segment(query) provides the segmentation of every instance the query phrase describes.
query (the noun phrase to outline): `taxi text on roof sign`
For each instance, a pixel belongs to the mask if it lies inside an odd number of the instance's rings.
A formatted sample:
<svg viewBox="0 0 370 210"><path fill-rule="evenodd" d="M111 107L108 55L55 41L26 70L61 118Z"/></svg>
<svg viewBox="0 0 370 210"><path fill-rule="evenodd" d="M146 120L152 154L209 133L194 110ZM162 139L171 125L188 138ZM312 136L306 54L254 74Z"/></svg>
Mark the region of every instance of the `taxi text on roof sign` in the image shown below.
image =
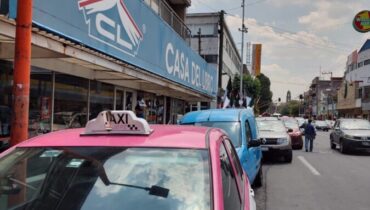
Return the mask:
<svg viewBox="0 0 370 210"><path fill-rule="evenodd" d="M135 114L131 111L103 111L94 119L89 121L85 128L85 132L81 135L104 134L130 134L145 135L149 135L152 131L147 121L141 118L137 118Z"/></svg>

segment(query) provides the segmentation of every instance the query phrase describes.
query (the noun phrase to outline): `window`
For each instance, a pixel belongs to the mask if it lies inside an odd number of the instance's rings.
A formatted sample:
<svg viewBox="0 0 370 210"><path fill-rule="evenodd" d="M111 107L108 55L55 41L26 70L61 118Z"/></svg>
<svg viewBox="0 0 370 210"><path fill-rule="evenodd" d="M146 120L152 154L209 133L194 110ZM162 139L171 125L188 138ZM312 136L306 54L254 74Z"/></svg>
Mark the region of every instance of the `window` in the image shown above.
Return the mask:
<svg viewBox="0 0 370 210"><path fill-rule="evenodd" d="M225 145L229 152L231 157L231 159L233 163L236 168L239 182L242 183L243 181L243 171L239 158L235 149L231 143L229 139L225 139L224 141ZM244 185L240 186L243 187L243 186Z"/></svg>
<svg viewBox="0 0 370 210"><path fill-rule="evenodd" d="M55 97L54 102L55 106L54 111L54 115L53 130L59 130L63 129L72 128L84 127L86 123L87 119L86 115L87 115L88 88L88 80L83 78L63 74L55 73Z"/></svg>
<svg viewBox="0 0 370 210"><path fill-rule="evenodd" d="M203 56L207 63L216 63L217 65L218 61L218 55L205 55Z"/></svg>
<svg viewBox="0 0 370 210"><path fill-rule="evenodd" d="M114 101L114 86L112 85L96 81L91 81L90 84L90 119L92 119L96 117L101 111L107 110L111 110L113 109Z"/></svg>
<svg viewBox="0 0 370 210"><path fill-rule="evenodd" d="M358 64L358 68L362 67L364 63L363 62L359 62Z"/></svg>
<svg viewBox="0 0 370 210"><path fill-rule="evenodd" d="M370 63L370 59L368 59L364 61L364 65L369 65Z"/></svg>
<svg viewBox="0 0 370 210"><path fill-rule="evenodd" d="M220 163L222 180L223 192L224 205L224 209L231 210L240 210L242 205L241 206L241 201L239 195L236 179L234 172L225 148L223 144L221 144L220 147Z"/></svg>
<svg viewBox="0 0 370 210"><path fill-rule="evenodd" d="M251 141L252 139L252 135L250 126L248 121L245 122L246 135L247 143Z"/></svg>

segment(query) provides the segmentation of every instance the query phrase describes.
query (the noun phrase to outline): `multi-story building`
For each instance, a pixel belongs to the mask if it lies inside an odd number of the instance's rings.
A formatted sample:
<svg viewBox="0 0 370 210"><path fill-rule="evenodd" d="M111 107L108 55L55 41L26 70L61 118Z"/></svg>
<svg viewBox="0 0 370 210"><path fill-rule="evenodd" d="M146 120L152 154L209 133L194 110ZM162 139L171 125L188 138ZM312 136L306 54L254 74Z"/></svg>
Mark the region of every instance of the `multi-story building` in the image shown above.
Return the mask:
<svg viewBox="0 0 370 210"><path fill-rule="evenodd" d="M370 39L368 39L363 45L358 52L354 51L351 55L348 56L346 68L345 75L346 84L351 84L355 83L358 84L356 92L359 98L361 98L361 105L362 113L363 117L370 119ZM357 111L356 114L360 114Z"/></svg>
<svg viewBox="0 0 370 210"><path fill-rule="evenodd" d="M328 118L332 118L337 116L336 108L336 104L337 98L336 94L342 82L343 77L333 77L329 80L323 80L318 77L315 77L312 82L310 86L310 90L304 96L306 107L306 113L310 116L316 117L320 119Z"/></svg>
<svg viewBox="0 0 370 210"><path fill-rule="evenodd" d="M95 117L97 113L105 109L126 109L135 111L152 123L175 123L178 116L184 114L188 104L197 101L210 102L216 98L218 77L216 69L190 48L190 31L184 23L186 9L190 4L191 0L153 0L131 1L100 1L81 0L77 1L39 0L33 2L32 55L30 98L30 132L36 133L72 127L83 127L87 120ZM13 69L17 5L8 0L0 0L0 103L1 129L0 137L8 135L12 103Z"/></svg>
<svg viewBox="0 0 370 210"><path fill-rule="evenodd" d="M224 18L224 12L222 11L218 13L201 13L187 14L186 21L185 21L192 33L191 43L191 47L195 50L210 64L218 68L219 82L219 89L225 90L229 79L233 79L236 74L240 74L242 60L237 47L229 30Z"/></svg>

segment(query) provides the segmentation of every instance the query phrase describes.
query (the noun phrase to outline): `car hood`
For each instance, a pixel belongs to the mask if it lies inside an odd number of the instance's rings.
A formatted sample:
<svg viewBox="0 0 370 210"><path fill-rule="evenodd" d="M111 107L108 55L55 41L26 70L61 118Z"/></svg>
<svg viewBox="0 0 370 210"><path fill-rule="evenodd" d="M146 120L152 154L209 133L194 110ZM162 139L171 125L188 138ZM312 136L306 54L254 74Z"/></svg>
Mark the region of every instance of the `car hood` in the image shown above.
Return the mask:
<svg viewBox="0 0 370 210"><path fill-rule="evenodd" d="M264 131L260 131L259 134L260 138L287 138L288 136L289 135L285 132L278 132Z"/></svg>
<svg viewBox="0 0 370 210"><path fill-rule="evenodd" d="M370 136L370 130L342 130L344 134L352 136Z"/></svg>

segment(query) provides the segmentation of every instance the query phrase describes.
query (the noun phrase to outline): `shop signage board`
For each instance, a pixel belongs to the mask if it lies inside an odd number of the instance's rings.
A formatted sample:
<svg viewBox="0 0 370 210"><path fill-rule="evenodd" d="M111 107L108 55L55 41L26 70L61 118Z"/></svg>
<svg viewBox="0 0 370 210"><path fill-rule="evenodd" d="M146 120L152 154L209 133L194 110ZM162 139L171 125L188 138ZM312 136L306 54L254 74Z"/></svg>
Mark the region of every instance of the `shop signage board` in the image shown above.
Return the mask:
<svg viewBox="0 0 370 210"><path fill-rule="evenodd" d="M356 31L363 33L369 32L370 30L370 11L366 10L365 10L358 13L357 13L353 21L353 27L354 27Z"/></svg>
<svg viewBox="0 0 370 210"><path fill-rule="evenodd" d="M200 56L189 47L185 41L142 0L33 0L33 21L35 25L84 45L141 68L147 71L168 79L207 95L215 97L217 92L217 71L212 65L208 65ZM16 0L11 0L10 7L10 18L16 18Z"/></svg>

